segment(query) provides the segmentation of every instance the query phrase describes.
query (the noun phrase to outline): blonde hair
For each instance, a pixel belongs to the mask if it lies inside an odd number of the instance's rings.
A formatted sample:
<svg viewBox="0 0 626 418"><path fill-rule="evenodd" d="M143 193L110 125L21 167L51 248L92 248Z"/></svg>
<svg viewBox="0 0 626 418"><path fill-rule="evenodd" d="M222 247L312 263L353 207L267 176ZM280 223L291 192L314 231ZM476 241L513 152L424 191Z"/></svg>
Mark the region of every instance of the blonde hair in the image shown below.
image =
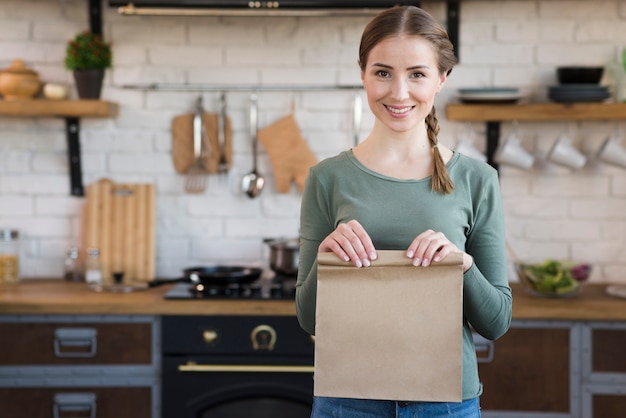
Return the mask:
<svg viewBox="0 0 626 418"><path fill-rule="evenodd" d="M359 65L362 71L365 71L366 66L370 51L380 42L384 39L402 34L419 36L430 42L437 56L439 73L449 75L457 61L454 52L454 48L444 27L425 11L415 6L395 6L380 13L369 22L362 35L359 50ZM454 187L438 148L438 141L439 125L434 106L425 120L427 127L427 134L432 147L434 165L431 183L431 190L443 194L448 194L452 192Z"/></svg>

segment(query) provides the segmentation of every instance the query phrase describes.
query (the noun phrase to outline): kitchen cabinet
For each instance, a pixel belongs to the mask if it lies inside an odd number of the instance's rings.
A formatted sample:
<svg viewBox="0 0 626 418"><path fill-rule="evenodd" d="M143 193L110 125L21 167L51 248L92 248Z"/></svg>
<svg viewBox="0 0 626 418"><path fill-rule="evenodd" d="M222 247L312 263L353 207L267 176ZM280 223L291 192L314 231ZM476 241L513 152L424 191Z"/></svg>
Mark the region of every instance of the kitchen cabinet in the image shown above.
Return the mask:
<svg viewBox="0 0 626 418"><path fill-rule="evenodd" d="M514 321L509 331L494 343L491 361L479 362L479 372L484 392L481 398L481 407L485 418L510 416L519 417L538 417L550 414L563 414L568 417L577 417L577 382L579 381L578 360L576 352L578 330L572 323L566 322L555 323L540 321Z"/></svg>
<svg viewBox="0 0 626 418"><path fill-rule="evenodd" d="M582 391L582 405L583 417L591 416L596 417L613 417L622 416L626 410L626 358L625 354L626 340L626 323L597 322L585 325L582 330L582 364L583 368Z"/></svg>
<svg viewBox="0 0 626 418"><path fill-rule="evenodd" d="M66 125L67 151L70 177L70 193L74 196L84 196L84 189L82 181L82 174L80 144L80 128L79 117L117 117L118 109L117 104L99 100L55 100L33 99L31 100L0 100L0 116L19 117L65 117Z"/></svg>
<svg viewBox="0 0 626 418"><path fill-rule="evenodd" d="M0 333L2 340L0 347L0 408L6 416L13 416L62 418L68 416L96 416L100 418L147 418L159 416L160 392L160 371L159 318L149 316L96 315L0 315Z"/></svg>
<svg viewBox="0 0 626 418"><path fill-rule="evenodd" d="M514 320L508 333L494 342L489 361L479 361L479 371L484 390L481 400L483 418L608 418L622 416L626 408L626 357L623 353L626 346L626 322L586 321L563 321L541 320L524 321Z"/></svg>
<svg viewBox="0 0 626 418"><path fill-rule="evenodd" d="M446 106L446 116L449 121L486 122L487 150L487 160L490 165L498 167L493 158L499 142L500 134L500 123L507 121L552 121L575 120L579 121L586 120L617 120L626 119L626 103L549 103L500 105L480 104L461 104L451 103Z"/></svg>

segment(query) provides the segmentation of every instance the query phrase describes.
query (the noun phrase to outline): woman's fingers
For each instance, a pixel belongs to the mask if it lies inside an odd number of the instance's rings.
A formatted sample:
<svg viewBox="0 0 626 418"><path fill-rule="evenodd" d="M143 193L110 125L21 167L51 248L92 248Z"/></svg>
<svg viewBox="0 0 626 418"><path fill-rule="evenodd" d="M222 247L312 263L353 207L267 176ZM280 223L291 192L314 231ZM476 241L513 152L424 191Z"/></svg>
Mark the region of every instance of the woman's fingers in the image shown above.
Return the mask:
<svg viewBox="0 0 626 418"><path fill-rule="evenodd" d="M350 222L339 224L336 229L328 236L322 242L319 247L319 252L326 252L331 251L343 260L352 262L356 267L369 266L372 260L376 258L376 251L371 239L365 230L359 222L355 220L348 221Z"/></svg>
<svg viewBox="0 0 626 418"><path fill-rule="evenodd" d="M426 230L420 234L415 238L407 249L407 256L413 259L413 264L417 266L428 266L433 261L437 262L443 259L452 251L458 251L456 246L446 238L443 233L430 230Z"/></svg>

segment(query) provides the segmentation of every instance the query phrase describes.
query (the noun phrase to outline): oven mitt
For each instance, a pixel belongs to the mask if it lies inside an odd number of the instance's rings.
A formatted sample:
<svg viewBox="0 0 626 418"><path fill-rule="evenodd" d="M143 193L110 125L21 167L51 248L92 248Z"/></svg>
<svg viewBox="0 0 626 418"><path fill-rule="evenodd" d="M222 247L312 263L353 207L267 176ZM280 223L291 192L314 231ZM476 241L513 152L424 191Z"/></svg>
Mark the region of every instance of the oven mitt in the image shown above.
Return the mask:
<svg viewBox="0 0 626 418"><path fill-rule="evenodd" d="M304 184L310 168L317 163L317 159L302 136L301 132L293 114L290 114L259 131L257 135L267 152L273 168L278 192L285 193L289 192L291 180L295 182L301 192L304 188Z"/></svg>

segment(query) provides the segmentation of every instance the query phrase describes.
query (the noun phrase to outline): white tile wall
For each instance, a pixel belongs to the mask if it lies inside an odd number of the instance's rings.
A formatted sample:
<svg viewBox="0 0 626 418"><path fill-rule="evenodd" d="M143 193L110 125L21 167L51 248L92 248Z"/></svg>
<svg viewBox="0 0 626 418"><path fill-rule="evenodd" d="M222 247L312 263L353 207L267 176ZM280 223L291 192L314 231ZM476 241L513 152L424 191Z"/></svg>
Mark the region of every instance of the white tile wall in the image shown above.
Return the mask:
<svg viewBox="0 0 626 418"><path fill-rule="evenodd" d="M106 176L116 181L155 182L158 190L157 275L173 276L192 264L240 262L265 265L268 253L263 237L297 236L300 193L295 186L285 195L275 193L270 162L261 146L260 169L268 178L268 186L259 199L251 200L239 191L240 177L252 168L247 122L247 93L231 92L228 96L228 112L234 127L234 166L226 182L211 177L207 191L200 196L183 193L184 178L175 173L171 160L170 122L173 116L190 111L198 92L151 92L122 88L124 84L158 82L236 85L267 84L301 85L358 84L357 45L367 18L276 18L122 17L107 7L104 14L105 37L113 43L114 68L107 72L103 97L120 104L120 115L113 119L84 119L80 122L85 184ZM545 100L547 86L555 84L555 66L573 64L614 67L626 42L626 3L616 0L539 0L495 1L463 0L461 6L461 63L453 72L438 104L442 126L441 140L451 146L470 128L479 133L478 147L484 147L484 125L446 122L444 106L460 86L519 86L533 100ZM509 241L519 257L526 259L571 258L594 263L593 281L626 283L626 171L592 161L577 173L541 161L555 138L567 129L574 134L574 143L591 156L610 132L626 122L520 123L525 146L541 160L530 172L502 166L501 177ZM80 222L84 199L69 196L64 123L60 118L0 118L0 227L18 228L21 232L23 277L60 276L66 246L80 241ZM63 66L65 41L88 26L86 0L1 0L0 5L0 67L7 67L14 58L21 58L46 81L72 83L71 75ZM320 160L351 146L351 91L260 93L260 127L264 127L289 112L292 104L303 135ZM423 6L443 21L445 14L444 1L423 1ZM217 109L217 93L203 93L207 109ZM367 110L360 137L364 137L373 122ZM513 127L503 123L502 134L505 139ZM611 83L610 72L603 82Z"/></svg>

